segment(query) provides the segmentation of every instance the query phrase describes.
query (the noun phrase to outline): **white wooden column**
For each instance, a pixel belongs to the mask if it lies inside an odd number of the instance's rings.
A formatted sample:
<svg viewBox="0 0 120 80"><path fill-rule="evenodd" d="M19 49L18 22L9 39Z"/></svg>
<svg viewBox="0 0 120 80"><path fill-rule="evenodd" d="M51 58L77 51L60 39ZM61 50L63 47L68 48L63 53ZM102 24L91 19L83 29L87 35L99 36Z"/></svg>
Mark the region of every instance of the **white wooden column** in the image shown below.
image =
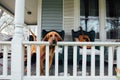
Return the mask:
<svg viewBox="0 0 120 80"><path fill-rule="evenodd" d="M40 41L41 39L41 29L42 31L41 27L41 23L42 11L42 0L38 0L38 11L37 24L37 40Z"/></svg>
<svg viewBox="0 0 120 80"><path fill-rule="evenodd" d="M12 63L11 67L12 67L11 73L14 78L11 80L24 80L22 79L23 75L23 66L24 62L22 61L24 61L23 54L23 49L21 48L23 48L22 44L23 38L23 32L24 18L24 6L25 0L15 0L16 4L15 2L15 31L12 42L12 60L11 65Z"/></svg>
<svg viewBox="0 0 120 80"><path fill-rule="evenodd" d="M74 0L74 30L78 30L78 28L80 25L80 0Z"/></svg>
<svg viewBox="0 0 120 80"><path fill-rule="evenodd" d="M105 29L106 25L106 0L99 0L99 20L100 28L99 26L100 34L100 39L101 41L105 41L106 39L106 33Z"/></svg>

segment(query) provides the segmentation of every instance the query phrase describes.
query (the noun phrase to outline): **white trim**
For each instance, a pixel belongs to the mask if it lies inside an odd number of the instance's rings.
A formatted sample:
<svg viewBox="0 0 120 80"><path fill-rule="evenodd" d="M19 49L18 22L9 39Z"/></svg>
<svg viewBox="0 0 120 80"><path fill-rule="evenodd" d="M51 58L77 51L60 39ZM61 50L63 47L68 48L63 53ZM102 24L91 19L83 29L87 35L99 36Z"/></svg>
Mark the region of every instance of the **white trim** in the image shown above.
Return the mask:
<svg viewBox="0 0 120 80"><path fill-rule="evenodd" d="M80 25L80 0L74 0L74 29L77 30Z"/></svg>
<svg viewBox="0 0 120 80"><path fill-rule="evenodd" d="M22 43L23 39L23 33L24 19L24 14L25 0L16 0L15 7L15 33L12 40L12 46L11 44L12 48L11 51L12 49L12 55L11 53L12 57L11 68L12 66L11 71L11 75L15 77L11 80L23 80L23 70L24 62L23 64L24 60L23 47Z"/></svg>
<svg viewBox="0 0 120 80"><path fill-rule="evenodd" d="M63 27L62 27L64 31L64 0L63 1Z"/></svg>
<svg viewBox="0 0 120 80"><path fill-rule="evenodd" d="M37 40L40 41L41 39L41 29L42 31L41 26L42 13L42 0L38 0L38 11L37 24L38 25L37 30Z"/></svg>
<svg viewBox="0 0 120 80"><path fill-rule="evenodd" d="M51 76L47 77L41 76L40 77L32 76L28 77L26 76L25 75L24 80L48 80L49 77L49 80L116 80L116 77L114 76L109 76L111 77L105 76L104 77L98 76L81 76L83 77L79 76L75 77L77 76L73 77L74 76L58 76L60 77Z"/></svg>
<svg viewBox="0 0 120 80"><path fill-rule="evenodd" d="M106 0L99 0L99 29L100 33L99 37L100 35L100 40L103 41L107 40L106 39L106 33L105 29L106 23Z"/></svg>

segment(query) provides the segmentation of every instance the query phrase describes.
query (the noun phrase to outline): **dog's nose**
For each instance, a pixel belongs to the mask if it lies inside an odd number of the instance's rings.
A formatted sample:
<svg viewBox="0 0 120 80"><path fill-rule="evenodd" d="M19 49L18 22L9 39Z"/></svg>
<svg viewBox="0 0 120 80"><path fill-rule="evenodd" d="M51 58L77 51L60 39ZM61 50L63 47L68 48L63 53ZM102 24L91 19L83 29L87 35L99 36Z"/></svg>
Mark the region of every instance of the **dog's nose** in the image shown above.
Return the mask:
<svg viewBox="0 0 120 80"><path fill-rule="evenodd" d="M53 40L53 44L57 44L56 40Z"/></svg>

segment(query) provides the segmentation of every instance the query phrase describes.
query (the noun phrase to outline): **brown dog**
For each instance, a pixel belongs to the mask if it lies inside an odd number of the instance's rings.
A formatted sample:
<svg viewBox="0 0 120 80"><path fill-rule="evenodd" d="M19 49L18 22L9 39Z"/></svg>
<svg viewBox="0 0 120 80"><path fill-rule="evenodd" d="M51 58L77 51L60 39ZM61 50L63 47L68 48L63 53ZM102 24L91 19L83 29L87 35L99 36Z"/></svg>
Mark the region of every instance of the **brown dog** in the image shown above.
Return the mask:
<svg viewBox="0 0 120 80"><path fill-rule="evenodd" d="M60 35L56 32L54 31L50 31L50 32L46 34L46 35L43 39L43 41L48 41L50 43L49 50L49 70L51 66L53 61L54 53L55 49L55 45L56 45L58 41L62 41L63 40ZM40 69L41 75L44 75L45 74L44 69L44 62L46 58L45 57L46 53L46 49L45 45L40 45ZM37 46L33 45L31 47L31 57L35 52L36 54L36 47ZM31 30L29 31L33 34L32 35L35 42L37 40L35 35Z"/></svg>

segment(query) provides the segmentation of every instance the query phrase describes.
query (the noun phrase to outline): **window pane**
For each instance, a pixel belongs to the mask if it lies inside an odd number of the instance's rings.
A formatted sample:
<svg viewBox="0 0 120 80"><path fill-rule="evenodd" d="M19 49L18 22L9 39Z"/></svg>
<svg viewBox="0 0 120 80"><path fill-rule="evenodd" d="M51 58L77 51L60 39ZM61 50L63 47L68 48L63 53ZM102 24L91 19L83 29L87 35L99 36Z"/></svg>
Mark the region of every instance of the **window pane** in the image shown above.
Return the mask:
<svg viewBox="0 0 120 80"><path fill-rule="evenodd" d="M80 25L84 28L82 29L86 31L95 30L96 34L96 38L99 38L99 24L98 11L98 0L80 0Z"/></svg>
<svg viewBox="0 0 120 80"><path fill-rule="evenodd" d="M120 6L120 0L106 0L106 9L107 15L106 13L107 19L106 20L107 22L106 27L107 35L107 39L120 39L120 9L119 4Z"/></svg>

